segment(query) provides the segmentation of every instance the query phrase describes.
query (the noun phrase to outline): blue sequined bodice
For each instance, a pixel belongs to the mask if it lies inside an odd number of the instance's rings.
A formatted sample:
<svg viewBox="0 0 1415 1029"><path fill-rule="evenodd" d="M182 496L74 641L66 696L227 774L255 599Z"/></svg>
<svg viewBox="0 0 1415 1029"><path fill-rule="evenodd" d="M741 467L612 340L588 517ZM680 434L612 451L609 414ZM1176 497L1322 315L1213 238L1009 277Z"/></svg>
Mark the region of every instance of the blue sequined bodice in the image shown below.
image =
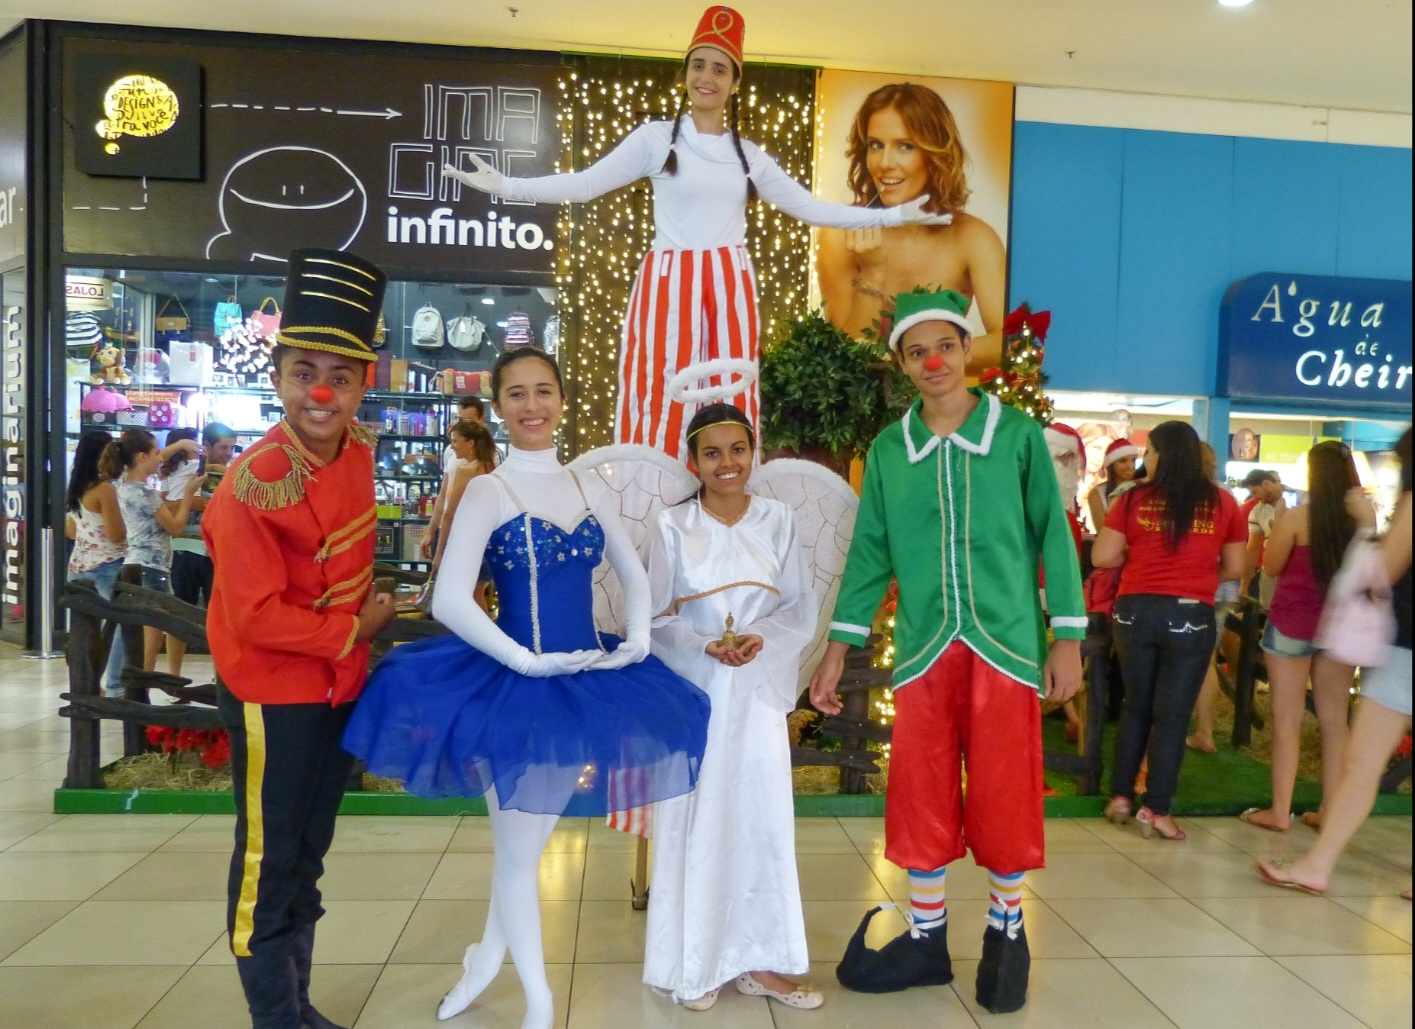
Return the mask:
<svg viewBox="0 0 1415 1029"><path fill-rule="evenodd" d="M604 552L604 531L593 514L585 514L569 529L543 518L523 513L495 528L489 539L485 556L497 590L500 610L497 625L512 639L535 652L554 652L598 648L600 644L593 620L592 575Z"/></svg>

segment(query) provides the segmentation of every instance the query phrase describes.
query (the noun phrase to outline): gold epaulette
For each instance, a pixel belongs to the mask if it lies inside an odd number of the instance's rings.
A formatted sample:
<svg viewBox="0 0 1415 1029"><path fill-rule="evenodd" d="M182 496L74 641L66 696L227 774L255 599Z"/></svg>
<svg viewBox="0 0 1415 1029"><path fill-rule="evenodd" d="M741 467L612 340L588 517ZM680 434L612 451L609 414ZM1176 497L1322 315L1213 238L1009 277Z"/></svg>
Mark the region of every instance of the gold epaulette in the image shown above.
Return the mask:
<svg viewBox="0 0 1415 1029"><path fill-rule="evenodd" d="M310 461L292 445L270 442L261 446L239 465L233 476L232 489L237 500L259 510L274 511L299 503L305 498L306 480L315 480Z"/></svg>
<svg viewBox="0 0 1415 1029"><path fill-rule="evenodd" d="M350 423L348 430L350 437L372 450L376 449L378 442L378 435L373 431L360 423Z"/></svg>

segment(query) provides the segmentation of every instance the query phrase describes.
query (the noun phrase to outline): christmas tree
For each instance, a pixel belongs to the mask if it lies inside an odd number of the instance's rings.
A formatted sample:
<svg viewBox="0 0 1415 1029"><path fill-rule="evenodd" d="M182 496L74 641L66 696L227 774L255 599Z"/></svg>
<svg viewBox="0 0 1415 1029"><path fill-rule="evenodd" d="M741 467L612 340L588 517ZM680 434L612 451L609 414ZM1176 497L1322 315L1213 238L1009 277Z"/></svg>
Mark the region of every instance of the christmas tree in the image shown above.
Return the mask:
<svg viewBox="0 0 1415 1029"><path fill-rule="evenodd" d="M1024 411L1045 427L1052 421L1053 403L1042 390L1047 378L1041 370L1045 354L1045 338L1050 322L1050 311L1035 312L1024 302L1006 317L1003 326L1004 339L1001 365L987 368L980 376L980 384L983 389L998 396L999 400Z"/></svg>

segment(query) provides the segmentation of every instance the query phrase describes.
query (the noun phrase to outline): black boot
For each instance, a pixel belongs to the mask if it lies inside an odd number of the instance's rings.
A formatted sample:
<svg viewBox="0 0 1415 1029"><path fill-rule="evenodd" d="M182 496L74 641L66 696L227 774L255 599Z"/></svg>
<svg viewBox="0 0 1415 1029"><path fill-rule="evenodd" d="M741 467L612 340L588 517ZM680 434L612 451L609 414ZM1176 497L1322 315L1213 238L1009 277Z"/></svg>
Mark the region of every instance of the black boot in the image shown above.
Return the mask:
<svg viewBox="0 0 1415 1029"><path fill-rule="evenodd" d="M315 933L315 923L308 923L298 927L291 936L291 958L296 978L297 1002L304 1029L344 1029L318 1012L310 1002L308 994L311 972Z"/></svg>
<svg viewBox="0 0 1415 1029"><path fill-rule="evenodd" d="M236 963L252 1022L252 1029L305 1029L298 1005L296 976L288 938L264 941L247 957L236 957Z"/></svg>
<svg viewBox="0 0 1415 1029"><path fill-rule="evenodd" d="M947 946L947 923L926 932L911 930L890 941L882 950L875 951L865 945L864 940L870 921L881 908L877 907L867 913L852 938L836 971L839 982L847 988L858 992L875 993L897 992L914 986L945 985L954 980Z"/></svg>
<svg viewBox="0 0 1415 1029"><path fill-rule="evenodd" d="M1030 957L1024 926L1019 929L1015 938L1009 938L1005 931L989 926L984 935L982 958L977 970L976 997L978 1004L994 1014L1015 1012L1025 1005L1029 979Z"/></svg>

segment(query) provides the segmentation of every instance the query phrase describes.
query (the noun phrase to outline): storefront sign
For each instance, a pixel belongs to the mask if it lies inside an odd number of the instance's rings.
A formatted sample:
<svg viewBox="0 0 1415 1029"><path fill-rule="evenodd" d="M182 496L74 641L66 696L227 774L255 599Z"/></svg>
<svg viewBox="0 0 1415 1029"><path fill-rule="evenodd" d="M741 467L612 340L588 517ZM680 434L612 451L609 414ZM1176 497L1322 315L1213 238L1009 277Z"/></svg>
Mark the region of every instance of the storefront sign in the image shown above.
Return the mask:
<svg viewBox="0 0 1415 1029"><path fill-rule="evenodd" d="M172 57L152 58L120 53L91 55L76 71L75 161L79 169L88 175L180 179L199 179L202 173L202 69L197 61Z"/></svg>
<svg viewBox="0 0 1415 1029"><path fill-rule="evenodd" d="M445 164L470 170L474 156L512 177L551 174L561 154L558 57L526 55L511 61L469 49L463 57L367 54L278 47L148 45L140 62L119 68L151 68L151 77L172 84L161 68L179 51L202 69L207 176L198 182L94 178L83 163L65 170L64 240L66 252L262 264L279 276L288 253L299 246L353 250L396 274L455 273L479 278L553 273L560 206L512 203L485 195L441 175ZM112 68L123 43L91 39L64 43L65 119L96 151L115 141L122 150L156 144L178 132L194 108L178 88L174 106L151 82L121 87L116 120L105 97L117 79L95 80L85 70L96 61ZM122 132L120 140L105 139L115 123ZM170 115L177 119L172 128L159 131Z"/></svg>
<svg viewBox="0 0 1415 1029"><path fill-rule="evenodd" d="M112 282L106 278L89 276L70 275L65 277L65 288L66 308L70 311L92 311L111 310L113 306L112 291Z"/></svg>
<svg viewBox="0 0 1415 1029"><path fill-rule="evenodd" d="M1317 404L1330 407L1410 409L1412 394L1412 290L1410 281L1326 277L1265 273L1237 281L1224 296L1220 328L1220 393L1229 397Z"/></svg>
<svg viewBox="0 0 1415 1029"><path fill-rule="evenodd" d="M0 265L24 255L26 247L26 199L25 184L27 129L27 97L25 72L26 48L21 38L0 53Z"/></svg>
<svg viewBox="0 0 1415 1029"><path fill-rule="evenodd" d="M23 444L26 377L23 309L20 305L7 302L0 312L4 315L0 325L0 491L3 507L3 532L0 536L0 549L3 553L3 566L0 570L0 605L4 606L0 620L7 621L9 614L24 604L24 530L26 519L26 499Z"/></svg>

